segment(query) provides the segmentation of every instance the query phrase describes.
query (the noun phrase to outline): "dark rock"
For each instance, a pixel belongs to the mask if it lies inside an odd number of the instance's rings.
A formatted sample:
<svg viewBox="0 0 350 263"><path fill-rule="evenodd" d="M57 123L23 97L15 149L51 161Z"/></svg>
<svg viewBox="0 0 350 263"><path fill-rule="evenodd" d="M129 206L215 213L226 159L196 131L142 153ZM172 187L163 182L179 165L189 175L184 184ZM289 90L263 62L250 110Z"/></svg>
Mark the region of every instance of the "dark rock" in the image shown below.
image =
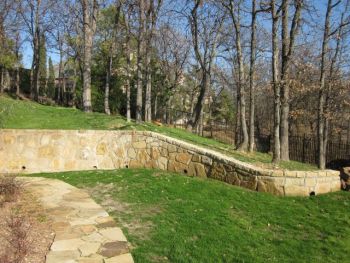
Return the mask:
<svg viewBox="0 0 350 263"><path fill-rule="evenodd" d="M129 250L127 242L121 241L115 241L113 242L108 242L102 245L99 251L99 254L103 256L108 258L116 256L130 252L129 251Z"/></svg>

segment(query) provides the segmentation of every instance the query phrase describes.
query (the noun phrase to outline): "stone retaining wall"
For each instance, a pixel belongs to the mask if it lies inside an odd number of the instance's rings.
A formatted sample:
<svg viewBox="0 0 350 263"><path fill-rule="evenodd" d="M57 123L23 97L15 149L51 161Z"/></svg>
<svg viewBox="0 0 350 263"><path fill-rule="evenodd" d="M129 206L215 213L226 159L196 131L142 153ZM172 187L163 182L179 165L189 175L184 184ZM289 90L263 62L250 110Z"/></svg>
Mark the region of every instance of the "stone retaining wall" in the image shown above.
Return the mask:
<svg viewBox="0 0 350 263"><path fill-rule="evenodd" d="M307 196L311 194L317 194L340 190L339 173L331 170L307 172L303 171L268 170L245 163L217 152L162 135L151 132L117 131L35 130L0 130L0 173L27 173L103 169L133 168L144 167L180 172L192 176L215 179L235 185L262 192L268 192L278 195L296 195Z"/></svg>

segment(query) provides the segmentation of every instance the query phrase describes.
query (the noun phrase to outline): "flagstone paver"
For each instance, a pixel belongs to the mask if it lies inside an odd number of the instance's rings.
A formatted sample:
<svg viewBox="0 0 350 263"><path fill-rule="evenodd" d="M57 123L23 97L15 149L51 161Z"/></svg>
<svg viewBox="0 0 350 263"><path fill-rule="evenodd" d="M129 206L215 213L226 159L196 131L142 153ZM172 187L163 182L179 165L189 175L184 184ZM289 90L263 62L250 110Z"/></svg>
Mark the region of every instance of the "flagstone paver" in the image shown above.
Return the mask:
<svg viewBox="0 0 350 263"><path fill-rule="evenodd" d="M128 243L122 231L103 208L92 200L87 193L60 180L34 177L22 177L25 187L36 195L46 211L51 216L52 222L52 228L55 233L55 237L49 252L46 257L46 263L96 263L134 263L133 259L129 251Z"/></svg>

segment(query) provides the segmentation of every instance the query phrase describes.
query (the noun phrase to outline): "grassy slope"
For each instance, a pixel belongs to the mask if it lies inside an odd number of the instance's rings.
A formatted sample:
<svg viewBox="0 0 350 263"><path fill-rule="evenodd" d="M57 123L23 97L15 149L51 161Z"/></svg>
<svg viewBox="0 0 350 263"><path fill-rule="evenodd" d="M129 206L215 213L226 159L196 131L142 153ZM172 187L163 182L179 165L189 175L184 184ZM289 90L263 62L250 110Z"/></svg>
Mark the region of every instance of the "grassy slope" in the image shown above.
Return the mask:
<svg viewBox="0 0 350 263"><path fill-rule="evenodd" d="M198 136L181 129L177 129L165 126L161 127L148 123L143 124L129 123L121 116L110 116L100 113L96 113L86 114L79 110L67 108L45 106L28 101L24 101L14 100L8 97L0 96L0 127L9 128L47 129L127 129L148 130L158 132L176 138L223 152L234 157L239 160L252 163L271 168L271 156L267 154L259 153L248 154L235 151L232 146L215 140ZM288 162L281 162L279 166L280 168L292 170L316 170L315 166L292 161Z"/></svg>
<svg viewBox="0 0 350 263"><path fill-rule="evenodd" d="M346 192L341 192L307 198L284 198L245 190L216 181L180 176L164 172L144 169L134 170L125 169L116 171L92 171L51 174L39 174L38 176L57 178L79 187L88 189L95 200L103 205L124 229L128 239L134 248L132 252L136 262L216 262L349 262L350 230L348 226L350 202L350 195Z"/></svg>

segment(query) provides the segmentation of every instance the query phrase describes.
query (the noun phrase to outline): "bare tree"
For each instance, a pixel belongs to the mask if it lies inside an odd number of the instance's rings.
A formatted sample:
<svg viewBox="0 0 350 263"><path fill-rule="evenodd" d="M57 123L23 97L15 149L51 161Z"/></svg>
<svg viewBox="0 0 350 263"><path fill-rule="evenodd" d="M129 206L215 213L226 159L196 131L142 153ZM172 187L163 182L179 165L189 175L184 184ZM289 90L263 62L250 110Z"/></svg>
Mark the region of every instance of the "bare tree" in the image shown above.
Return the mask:
<svg viewBox="0 0 350 263"><path fill-rule="evenodd" d="M251 28L250 51L250 60L249 83L250 96L249 123L249 152L254 152L255 136L255 91L254 93L255 87L255 71L256 51L256 47L257 43L256 36L256 21L257 15L256 4L256 0L252 0L251 19Z"/></svg>
<svg viewBox="0 0 350 263"><path fill-rule="evenodd" d="M187 61L191 46L188 40L182 34L172 27L170 23L165 23L167 24L162 25L157 33L157 46L158 55L160 59L160 64L162 71L165 75L164 84L159 91L163 93L165 110L163 111L165 115L164 120L169 119L169 110L171 106L172 97L178 92L178 88L180 84L182 78L184 74L184 68ZM193 105L194 99L191 99L191 105Z"/></svg>
<svg viewBox="0 0 350 263"><path fill-rule="evenodd" d="M152 41L154 37L154 32L160 9L163 1L161 0L156 0L156 5L154 4L155 0L147 0L146 23L146 28L145 26L146 32L145 31L146 38L145 61L146 88L145 97L145 118L144 118L146 122L150 122L152 119L152 80L151 63Z"/></svg>
<svg viewBox="0 0 350 263"><path fill-rule="evenodd" d="M38 101L39 91L39 80L40 54L39 50L40 46L41 27L42 19L45 14L41 12L42 8L42 0L25 0L20 3L19 11L27 28L29 35L30 35L33 49L33 55L31 71L31 80L30 95L34 100Z"/></svg>
<svg viewBox="0 0 350 263"><path fill-rule="evenodd" d="M14 10L15 10L15 2L8 0L4 0L0 2L0 68L1 72L0 79L0 92L3 93L5 89L10 91L10 81L9 70L13 65L17 66L19 62L19 58L16 51L19 42L17 40L19 29L12 30L12 27L18 27L18 23L15 23L16 18ZM13 48L11 44L12 40L9 36L10 31L15 31L15 37L14 41L16 46Z"/></svg>
<svg viewBox="0 0 350 263"><path fill-rule="evenodd" d="M293 54L296 36L297 36L300 25L301 15L301 11L303 4L303 0L294 0L295 11L294 12L290 30L289 29L289 0L283 0L282 5L282 58L281 79L280 83L281 87L281 132L280 136L281 144L280 142L281 152L281 160L289 161L289 127L290 95L289 97L290 89L290 81L289 74L290 62Z"/></svg>
<svg viewBox="0 0 350 263"><path fill-rule="evenodd" d="M237 2L233 0L223 1L224 6L228 9L230 16L232 20L235 31L235 38L236 54L238 67L237 96L237 100L239 107L239 114L240 118L241 130L243 135L243 139L237 149L243 151L247 151L249 141L247 125L246 118L246 93L245 88L246 84L244 66L243 52L242 48L241 23L241 14L240 16L241 8L241 2L235 3Z"/></svg>
<svg viewBox="0 0 350 263"><path fill-rule="evenodd" d="M270 0L270 4L272 23L272 82L274 93L274 114L273 137L273 143L274 141L273 150L273 162L278 163L280 160L280 95L279 72L279 57L278 28L278 24L280 17L279 12L280 14L280 8L278 11L275 0Z"/></svg>
<svg viewBox="0 0 350 263"><path fill-rule="evenodd" d="M143 64L145 48L145 13L145 4L144 0L140 0L138 3L138 23L137 46L137 84L136 107L136 122L139 123L142 121L142 108L143 100L142 102L143 82Z"/></svg>
<svg viewBox="0 0 350 263"><path fill-rule="evenodd" d="M193 47L197 63L200 65L201 73L200 91L197 100L193 113L187 125L187 129L191 131L193 128L197 128L202 112L204 101L210 86L212 65L215 57L218 43L225 15L221 12L214 2L209 1L205 2L201 0L196 0L190 10L190 14L187 16L190 24Z"/></svg>
<svg viewBox="0 0 350 263"><path fill-rule="evenodd" d="M342 12L340 24L334 31L331 31L331 25L332 13L333 9L341 3L341 1L333 2L333 0L328 0L324 26L322 46L321 57L319 88L318 113L318 148L319 152L318 161L318 165L320 169L325 169L326 163L326 157L328 137L329 123L328 113L329 105L329 94L331 83L329 83L327 88L326 82L326 78L328 65L329 47L330 37L335 34L338 34L337 42L335 52L330 64L330 75L329 79L332 80L334 71L334 67L339 53L340 47L340 34L342 34L342 28L350 23L350 17L345 18L345 14L348 8L349 2L348 0L345 8L343 14Z"/></svg>
<svg viewBox="0 0 350 263"><path fill-rule="evenodd" d="M125 68L126 74L125 85L124 85L126 89L126 111L127 122L131 122L131 104L130 100L131 90L131 86L132 61L131 36L132 38L131 26L132 6L127 4L123 6L127 9L124 11L124 15L125 39L125 46L123 54L126 60L126 64Z"/></svg>
<svg viewBox="0 0 350 263"><path fill-rule="evenodd" d="M91 61L92 55L93 37L95 33L96 29L96 23L98 12L98 8L99 8L97 0L80 0L81 5L83 14L83 30L84 38L83 69L83 108L85 112L92 112L91 91Z"/></svg>

